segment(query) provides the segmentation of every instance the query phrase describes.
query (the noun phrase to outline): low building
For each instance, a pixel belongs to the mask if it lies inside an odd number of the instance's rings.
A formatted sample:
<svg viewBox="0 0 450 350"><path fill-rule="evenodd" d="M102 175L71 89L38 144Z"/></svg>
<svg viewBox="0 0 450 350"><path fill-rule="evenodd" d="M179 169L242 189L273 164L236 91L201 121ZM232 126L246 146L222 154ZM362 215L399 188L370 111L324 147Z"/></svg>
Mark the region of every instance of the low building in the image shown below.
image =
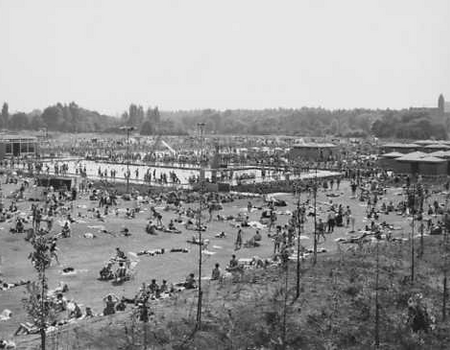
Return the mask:
<svg viewBox="0 0 450 350"><path fill-rule="evenodd" d="M411 152L400 157L396 158L396 164L394 172L402 174L419 174L419 164L420 160L428 154L418 151L415 152Z"/></svg>
<svg viewBox="0 0 450 350"><path fill-rule="evenodd" d="M438 151L446 151L450 150L450 146L442 143L438 143L434 144L431 144L424 147L423 146L423 151L429 153L435 152Z"/></svg>
<svg viewBox="0 0 450 350"><path fill-rule="evenodd" d="M423 147L417 144L394 143L385 143L387 144L383 144L380 148L382 154L386 153L395 152L403 153L404 154L416 151L422 148Z"/></svg>
<svg viewBox="0 0 450 350"><path fill-rule="evenodd" d="M447 160L431 156L428 156L421 159L419 163L419 174L426 176L440 176L447 175L448 166L448 162Z"/></svg>
<svg viewBox="0 0 450 350"><path fill-rule="evenodd" d="M397 152L392 152L381 155L378 160L378 163L380 167L386 170L396 170L397 163L396 159L403 156L404 154Z"/></svg>
<svg viewBox="0 0 450 350"><path fill-rule="evenodd" d="M35 157L38 151L38 141L36 137L31 136L13 135L8 135L4 134L0 136L0 160L7 158L16 157L22 158L26 157L31 158Z"/></svg>
<svg viewBox="0 0 450 350"><path fill-rule="evenodd" d="M293 145L290 150L289 155L290 160L316 161L325 161L339 158L338 157L338 147L331 143L299 143Z"/></svg>
<svg viewBox="0 0 450 350"><path fill-rule="evenodd" d="M395 167L396 168L395 172L399 173L416 175L431 176L443 176L447 174L448 170L448 162L446 159L440 158L421 152L413 152L400 157L396 158L397 163Z"/></svg>

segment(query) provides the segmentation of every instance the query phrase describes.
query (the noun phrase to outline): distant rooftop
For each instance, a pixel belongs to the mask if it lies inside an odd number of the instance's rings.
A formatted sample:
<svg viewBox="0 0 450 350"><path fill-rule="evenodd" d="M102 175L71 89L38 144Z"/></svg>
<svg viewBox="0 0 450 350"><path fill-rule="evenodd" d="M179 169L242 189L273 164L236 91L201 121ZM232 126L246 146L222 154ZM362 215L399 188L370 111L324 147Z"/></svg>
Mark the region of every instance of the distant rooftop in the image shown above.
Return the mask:
<svg viewBox="0 0 450 350"><path fill-rule="evenodd" d="M415 148L420 147L416 144L412 144L400 143L385 143L387 144L383 144L382 147L389 148Z"/></svg>
<svg viewBox="0 0 450 350"><path fill-rule="evenodd" d="M419 151L415 151L417 152L412 152L404 155L398 158L397 157L397 161L419 161L423 158L427 156L427 154Z"/></svg>
<svg viewBox="0 0 450 350"><path fill-rule="evenodd" d="M450 113L450 102L445 102L444 107L444 112L446 113Z"/></svg>
<svg viewBox="0 0 450 350"><path fill-rule="evenodd" d="M31 135L15 134L0 134L0 141L4 141L19 140L33 141L37 141L37 137Z"/></svg>
<svg viewBox="0 0 450 350"><path fill-rule="evenodd" d="M397 152L389 152L391 153L382 154L381 157L386 158L396 158L404 156L404 154Z"/></svg>
<svg viewBox="0 0 450 350"><path fill-rule="evenodd" d="M424 148L429 149L450 149L450 146L442 143L434 143L436 144L431 144L424 147Z"/></svg>
<svg viewBox="0 0 450 350"><path fill-rule="evenodd" d="M314 143L310 142L312 143L297 143L292 146L295 148L332 148L336 147L336 145L331 143Z"/></svg>

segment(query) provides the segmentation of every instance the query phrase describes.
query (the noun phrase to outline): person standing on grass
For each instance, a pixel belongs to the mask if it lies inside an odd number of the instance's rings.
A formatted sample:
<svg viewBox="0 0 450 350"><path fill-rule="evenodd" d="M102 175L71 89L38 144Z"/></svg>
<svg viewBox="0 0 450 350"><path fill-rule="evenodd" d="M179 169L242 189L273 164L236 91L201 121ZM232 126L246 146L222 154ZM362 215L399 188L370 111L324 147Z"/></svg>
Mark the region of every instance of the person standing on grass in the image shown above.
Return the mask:
<svg viewBox="0 0 450 350"><path fill-rule="evenodd" d="M346 223L346 227L348 228L350 224L350 219L352 214L351 210L349 206L347 206L345 211Z"/></svg>
<svg viewBox="0 0 450 350"><path fill-rule="evenodd" d="M321 236L323 238L324 242L326 241L325 232L325 223L321 220L323 219L319 218L319 222L317 224L317 232L318 236L317 239L319 240Z"/></svg>
<svg viewBox="0 0 450 350"><path fill-rule="evenodd" d="M241 248L242 246L242 229L239 229L237 235L235 243L235 250L237 250Z"/></svg>
<svg viewBox="0 0 450 350"><path fill-rule="evenodd" d="M278 232L274 238L274 255L279 252L281 248L281 244L283 240L283 236L282 235L280 231L279 234Z"/></svg>
<svg viewBox="0 0 450 350"><path fill-rule="evenodd" d="M54 238L51 243L49 249L51 258L56 260L57 264L60 265L60 264L57 253L58 249L56 243L57 245L57 240L58 239Z"/></svg>
<svg viewBox="0 0 450 350"><path fill-rule="evenodd" d="M213 203L209 203L208 205L208 209L209 217L208 222L211 222L213 218L214 205Z"/></svg>

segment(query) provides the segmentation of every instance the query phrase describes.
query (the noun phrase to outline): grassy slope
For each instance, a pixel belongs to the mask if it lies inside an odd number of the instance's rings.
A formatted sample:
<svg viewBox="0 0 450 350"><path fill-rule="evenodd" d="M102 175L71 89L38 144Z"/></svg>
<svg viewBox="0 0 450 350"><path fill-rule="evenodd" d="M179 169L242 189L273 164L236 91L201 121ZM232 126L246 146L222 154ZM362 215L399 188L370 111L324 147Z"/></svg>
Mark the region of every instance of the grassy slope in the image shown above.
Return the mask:
<svg viewBox="0 0 450 350"><path fill-rule="evenodd" d="M228 282L207 284L203 316L204 328L189 339L195 323L195 292L179 294L175 299L152 304L156 320L147 326L147 343L153 349L240 349L265 347L272 349L281 348L283 318L285 271L279 268L270 268L266 270L248 271L241 282L235 283ZM291 264L288 270L287 329L286 336L288 349L374 349L375 305L376 246L373 245L362 250L336 253L320 256L317 266L312 266L311 261L302 262L301 297L295 301L295 264ZM431 237L426 240L425 256L419 261L415 284L404 283L404 277L409 275L409 243L379 244L380 260L380 337L382 349L448 349L450 345L449 322L441 322L441 286L442 274L439 269L441 248L441 237ZM64 342L74 349L137 349L143 343L144 335L143 324L132 322L130 311L119 315L102 318L67 329L49 341L51 345ZM412 292L421 292L424 296L424 302L437 320L436 329L428 334L413 335L406 324L407 301ZM23 348L32 348L36 343L29 338Z"/></svg>
<svg viewBox="0 0 450 350"><path fill-rule="evenodd" d="M62 265L88 270L72 277L62 277L59 272L61 267L55 267L50 270L50 287L55 286L60 279L68 282L70 287L69 297L94 308L94 312L101 312L103 305L101 300L104 295L111 292L133 296L143 281L148 282L152 278L174 281L180 280L190 272L196 272L196 247L188 254L175 253L141 258L136 279L120 287L115 287L96 280L98 271L117 246L123 247L125 251L138 251L142 249L163 247L167 249L186 245L185 240L194 232L190 231L180 235L161 234L155 238L142 233L149 211L145 211L133 221L111 218L103 225L116 232L125 223L134 234L131 238L105 236L101 234L94 240L87 240L81 237L83 232L96 232L86 226L100 224L88 217L86 224L74 224L74 237L60 242ZM300 327L302 336L313 341L319 336L326 337L330 328L339 333L341 329L354 327L357 341L360 327L366 333L373 329L373 319L351 318L348 312L352 307L358 312L363 309L357 302L358 298L350 298L342 289L348 287L350 275L363 285L370 285L373 274L373 251L359 256L333 254L319 259L319 265L313 269L308 268L305 272L301 302L294 304L288 320L294 319L291 327ZM279 283L280 270L270 271L256 276L257 284L242 284L208 289L205 296L205 318L215 331L200 334L195 341L212 341L215 345L223 344L224 348L237 348L228 339L235 339L240 342L257 338L265 339L264 332L279 333L279 329L268 327L263 320L270 316L265 310L280 309L280 303L266 300L276 293ZM181 328L173 333L159 330L158 343L165 339L172 344L179 344L182 334L188 334L195 316L195 299L193 293L182 293L175 300L161 303L156 308L158 322L168 330ZM26 258L31 247L20 238L6 233L10 223L4 223L0 236L0 253L3 257L2 271L6 280L33 279L35 274ZM108 346L109 342L120 344L124 342L123 325L119 320L126 319L126 315L119 315L112 318L98 319L77 330L83 334L76 338L82 349L119 348L115 346ZM205 236L212 240L211 245L223 246L213 257L206 259L204 273L208 275L217 260L224 267L230 256L236 231L226 223L213 222ZM0 325L0 336L8 337L25 317L20 301L24 294L24 287L0 293L0 308L10 308L14 314L14 319ZM389 249L386 265L390 266L395 262L400 267L395 267L395 279L399 280L407 274L408 258L407 251L395 246ZM363 214L366 208L359 202L350 198L347 183L340 197L332 199L337 203L350 204L357 219L357 227L364 225ZM438 280L428 262L420 263L419 274L426 276L425 284L431 291L436 290ZM250 257L254 255L269 256L273 244L265 237L262 247L255 250L244 249L237 252L238 257ZM328 326L329 311L336 299L331 295L339 295L337 308L343 315L338 314L335 323L340 326ZM245 199L225 205L224 215L235 214L247 204ZM322 245L331 250L336 248L333 239L345 235L346 229L341 227ZM406 223L403 217L389 215L381 219L406 228ZM373 292L367 287L362 289L363 302L372 305ZM224 230L232 236L224 240L214 239L214 234ZM32 337L15 339L15 341L35 344ZM76 204L90 207L96 204L83 199ZM389 190L388 198L396 199L397 189ZM295 201L291 196L286 196L289 204L288 209L292 209ZM334 272L336 283L330 276L331 267L343 270ZM325 193L319 192L319 203L327 200ZM312 224L312 219L306 224L306 233L311 232ZM260 211L251 214L251 220L259 219ZM256 336L250 335L260 326L264 329ZM282 225L289 217L280 215L279 221ZM398 263L400 250L406 260ZM165 223L174 214L166 213L164 219ZM86 209L78 208L74 211L86 214ZM250 237L252 230L246 230L244 237ZM240 324L248 318L254 323ZM22 208L28 208L30 203L21 203ZM249 336L240 333L249 328ZM121 202L120 207L126 207L128 202ZM338 324L349 321L345 328ZM311 240L303 243L311 247ZM436 254L430 254L429 258L437 258ZM8 193L11 187L6 187L4 191ZM387 305L391 305L393 301L387 300ZM397 235L402 235L402 231L397 231ZM114 335L108 334L112 328ZM359 348L357 343L352 348Z"/></svg>

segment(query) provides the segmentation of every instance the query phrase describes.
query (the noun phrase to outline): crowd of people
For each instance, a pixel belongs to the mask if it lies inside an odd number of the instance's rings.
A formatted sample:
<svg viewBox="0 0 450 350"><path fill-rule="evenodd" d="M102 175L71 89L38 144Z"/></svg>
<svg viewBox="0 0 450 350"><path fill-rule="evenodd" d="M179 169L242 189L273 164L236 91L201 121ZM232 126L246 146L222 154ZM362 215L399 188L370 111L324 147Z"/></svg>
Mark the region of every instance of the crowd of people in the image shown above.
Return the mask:
<svg viewBox="0 0 450 350"><path fill-rule="evenodd" d="M72 225L89 216L93 221L106 222L111 218L122 218L125 224L142 215L144 206L149 216L142 230L151 235L157 235L162 232L180 234L186 230L207 231L213 221L228 221L235 226L235 232L220 232L214 238L225 240L234 236L234 254L223 271L219 262L215 262L209 278L213 281L222 281L228 277L239 278L246 268L265 268L271 265L285 264L297 248L298 228L313 219L316 237L319 243L327 241L327 236L342 228L351 233L356 233L355 218L351 205L342 199L343 181L350 185L344 189L351 192L352 203L363 203L367 208L366 216L367 224L356 238L348 238L349 243L361 242L362 238L372 235L390 240L393 227L379 218L394 212L401 216L417 215L420 231L432 234L442 233L447 227L447 210L437 192L450 189L448 182L442 187L380 170L371 159L360 160L353 154L339 163L332 160L320 166L338 170L337 174L325 177L301 179L284 179L277 181L254 183L239 183L234 189L240 193L200 192L186 189L139 192L132 189L125 201L115 188L107 188L86 178L87 171L81 161L76 167L80 180L71 188L46 188L42 201L28 205L28 209L19 210L17 204L26 199L24 194L30 186L38 185L38 179L9 175L4 177L4 183L11 184L10 179L15 177L17 190L13 199L1 208L0 221L11 220L10 233L16 235L24 234L24 238L32 244L39 237L50 237L48 249L51 257L51 266L60 264L58 241L73 239ZM79 303L65 298L69 285L63 286L47 296L47 301L57 312L67 315L48 326L58 327L72 320L94 317L98 315L108 316L131 307L137 309L140 320L147 320L151 313L149 302L166 298L180 291L198 288L198 278L191 272L183 281L171 281L166 277L159 282L153 278L142 284L134 296L107 294L103 299L104 311L96 315L90 306L83 311ZM99 266L99 280L126 284L133 276L132 258L118 246L114 255L108 259L104 266ZM276 192L291 193L298 202L297 207L288 214L286 224L279 219L279 209L287 205L283 201L267 195ZM268 244L273 244L270 257L262 258L255 256L248 260L236 258L236 252L246 249L250 250ZM37 174L43 171L50 173L49 163L11 160L2 162L3 166L18 165ZM155 169L148 168L143 175L149 184L156 179L163 183L180 181L175 171L157 174ZM224 205L242 199L248 201L246 212L224 216L219 212ZM76 209L76 201L82 195L93 203L85 215ZM68 163L53 163L52 172L56 175L65 175L69 170ZM385 199L388 186L401 187L401 195L396 199ZM101 178L115 178L116 173L99 166L96 174ZM201 245L204 252L208 252L208 239L200 240L195 233L189 243ZM253 205L251 196L243 193L254 192L265 199L262 206ZM257 226L251 226L250 217L256 209L262 212ZM201 210L208 211L208 217L202 223L199 219L197 205L202 202ZM23 322L16 333L32 333L33 327ZM317 203L317 191L328 198L326 202ZM126 237L134 235L126 226L119 233ZM143 174L136 170L133 174L126 172L125 176L138 178ZM249 227L256 228L250 237L245 237L245 230ZM2 288L13 288L15 284L1 281ZM317 168L319 165L304 163L302 169ZM300 244L302 258L308 255L308 250ZM38 258L31 253L29 258L33 264ZM253 180L252 176L243 176L242 180ZM292 167L292 173L298 172L299 167ZM410 194L414 181L413 201ZM172 252L185 252L176 247ZM165 254L164 249L160 249L158 254ZM105 233L117 234L104 229Z"/></svg>

